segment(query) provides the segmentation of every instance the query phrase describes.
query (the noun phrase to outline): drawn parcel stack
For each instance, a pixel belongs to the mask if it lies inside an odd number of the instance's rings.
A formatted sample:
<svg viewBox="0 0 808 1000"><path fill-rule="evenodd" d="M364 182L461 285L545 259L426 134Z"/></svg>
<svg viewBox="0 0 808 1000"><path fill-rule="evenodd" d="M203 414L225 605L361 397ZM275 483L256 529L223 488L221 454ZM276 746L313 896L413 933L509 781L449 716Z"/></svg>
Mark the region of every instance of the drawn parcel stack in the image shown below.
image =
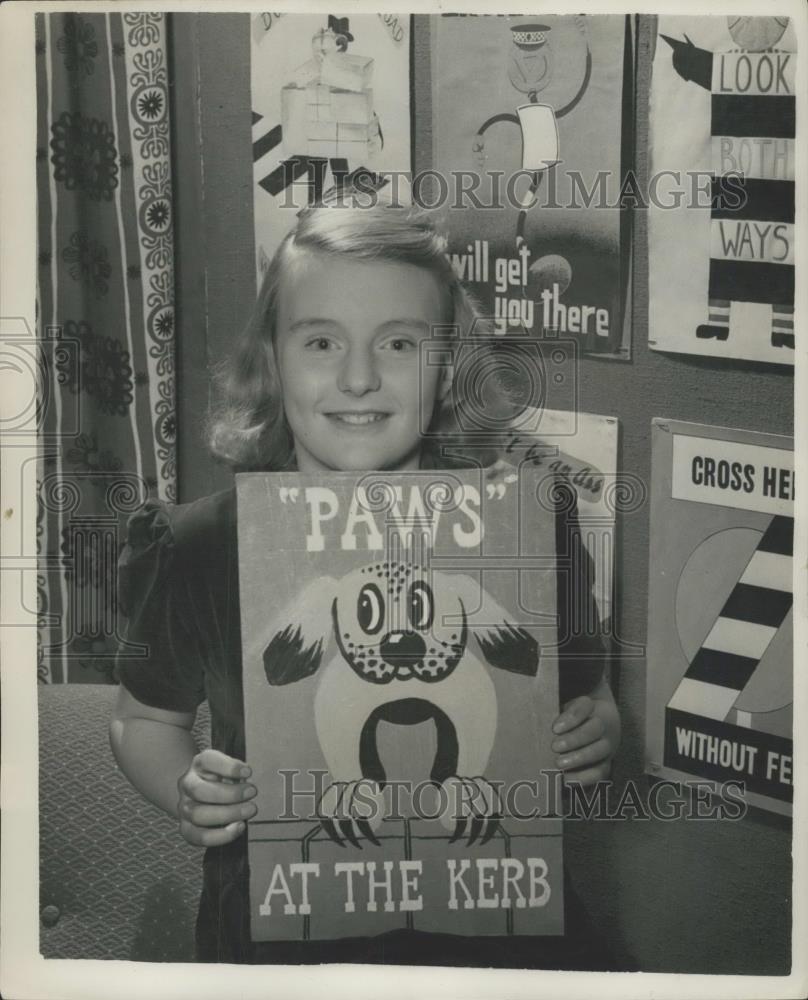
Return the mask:
<svg viewBox="0 0 808 1000"><path fill-rule="evenodd" d="M281 90L282 130L287 147L310 156L345 159L349 170L368 163L375 150L374 142L380 142L379 127L374 114L372 84L373 58L336 51L307 61L295 72L293 80Z"/></svg>
<svg viewBox="0 0 808 1000"><path fill-rule="evenodd" d="M257 788L257 815L249 824L251 936L256 940L332 939L382 933L397 928L471 935L563 934L562 845L551 727L558 710L556 499L544 471L536 470L492 485L479 471L333 474L327 478L291 473L237 475L246 749Z"/></svg>

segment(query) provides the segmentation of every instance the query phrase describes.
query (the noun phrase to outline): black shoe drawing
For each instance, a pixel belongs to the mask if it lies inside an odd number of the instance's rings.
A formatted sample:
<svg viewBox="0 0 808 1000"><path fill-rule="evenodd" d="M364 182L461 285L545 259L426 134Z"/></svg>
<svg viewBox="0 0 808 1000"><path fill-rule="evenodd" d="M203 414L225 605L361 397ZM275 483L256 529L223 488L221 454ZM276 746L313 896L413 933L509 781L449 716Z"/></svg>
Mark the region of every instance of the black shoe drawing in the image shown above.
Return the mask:
<svg viewBox="0 0 808 1000"><path fill-rule="evenodd" d="M701 339L716 339L722 341L727 340L729 335L729 328L724 326L703 324L697 327L696 336Z"/></svg>

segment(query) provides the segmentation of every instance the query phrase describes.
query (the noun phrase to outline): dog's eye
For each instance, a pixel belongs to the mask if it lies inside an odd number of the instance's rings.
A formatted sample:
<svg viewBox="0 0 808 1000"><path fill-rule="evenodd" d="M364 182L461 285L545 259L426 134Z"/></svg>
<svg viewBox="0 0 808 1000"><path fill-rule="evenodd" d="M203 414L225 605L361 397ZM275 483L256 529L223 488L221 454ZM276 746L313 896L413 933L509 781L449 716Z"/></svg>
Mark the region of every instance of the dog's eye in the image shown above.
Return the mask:
<svg viewBox="0 0 808 1000"><path fill-rule="evenodd" d="M414 628L421 630L429 629L432 625L434 614L434 599L432 591L428 584L422 581L416 581L411 587L409 593L409 610L410 620Z"/></svg>
<svg viewBox="0 0 808 1000"><path fill-rule="evenodd" d="M381 629L384 618L384 602L381 592L375 584L369 583L364 586L360 592L357 605L357 619L361 628L368 634L375 634Z"/></svg>

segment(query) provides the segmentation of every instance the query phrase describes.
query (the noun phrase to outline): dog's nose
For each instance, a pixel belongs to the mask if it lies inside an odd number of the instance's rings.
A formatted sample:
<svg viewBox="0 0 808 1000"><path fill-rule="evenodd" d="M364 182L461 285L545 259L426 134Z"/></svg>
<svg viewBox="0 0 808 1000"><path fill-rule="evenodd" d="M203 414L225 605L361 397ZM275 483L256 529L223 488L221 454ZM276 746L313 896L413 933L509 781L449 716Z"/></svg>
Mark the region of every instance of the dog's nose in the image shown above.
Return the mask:
<svg viewBox="0 0 808 1000"><path fill-rule="evenodd" d="M412 676L411 669L423 659L426 649L424 641L418 633L410 631L399 631L388 633L382 640L380 646L380 655L385 662L398 669L409 668L403 671L406 678Z"/></svg>

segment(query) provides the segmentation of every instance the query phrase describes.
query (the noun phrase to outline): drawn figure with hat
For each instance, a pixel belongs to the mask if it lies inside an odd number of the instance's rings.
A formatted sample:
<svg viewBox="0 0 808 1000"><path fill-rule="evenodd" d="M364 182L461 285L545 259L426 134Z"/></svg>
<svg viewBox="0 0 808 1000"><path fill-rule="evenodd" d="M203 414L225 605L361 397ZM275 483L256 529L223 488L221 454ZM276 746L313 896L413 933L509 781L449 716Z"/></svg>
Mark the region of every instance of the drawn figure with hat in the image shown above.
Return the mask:
<svg viewBox="0 0 808 1000"><path fill-rule="evenodd" d="M350 31L348 17L338 18L329 14L326 28L322 28L312 37L312 49L316 62L321 63L325 56L338 52L345 53L349 43L355 40Z"/></svg>
<svg viewBox="0 0 808 1000"><path fill-rule="evenodd" d="M522 139L522 168L532 173L529 191L523 200L517 223L516 245L523 243L527 210L533 203L544 173L560 160L557 120L572 111L580 102L590 82L592 61L584 15L575 15L575 24L586 40L586 59L583 79L577 93L560 110L539 102L538 96L551 82L553 71L553 53L548 36L551 29L546 23L524 22L510 26L512 45L508 67L508 77L516 90L526 95L529 102L518 107L515 113L506 112L493 115L478 129L472 147L482 168L485 157L485 134L492 126L504 122L514 123L520 128Z"/></svg>

